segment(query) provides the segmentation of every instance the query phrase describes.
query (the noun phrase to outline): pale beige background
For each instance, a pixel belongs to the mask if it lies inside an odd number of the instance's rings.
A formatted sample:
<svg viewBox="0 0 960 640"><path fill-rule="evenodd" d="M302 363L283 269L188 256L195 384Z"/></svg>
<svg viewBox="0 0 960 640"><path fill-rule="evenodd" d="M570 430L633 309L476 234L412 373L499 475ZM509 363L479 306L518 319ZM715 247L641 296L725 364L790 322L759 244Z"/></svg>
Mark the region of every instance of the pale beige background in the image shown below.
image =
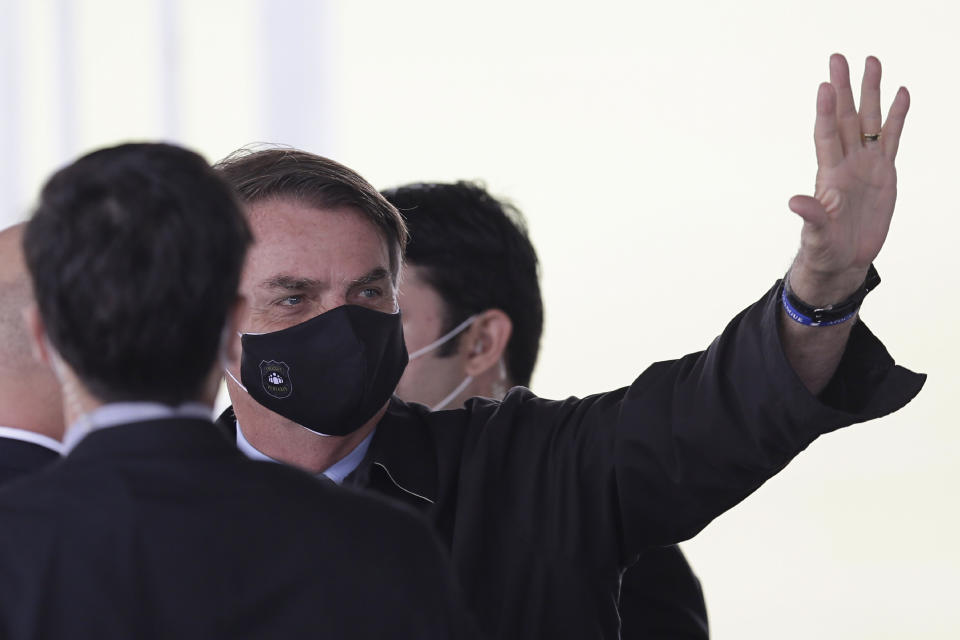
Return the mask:
<svg viewBox="0 0 960 640"><path fill-rule="evenodd" d="M815 167L811 138L815 93L833 50L848 54L858 82L863 56L876 53L884 63L886 98L904 83L914 98L900 153L900 197L889 242L877 263L885 282L868 300L862 315L899 361L931 376L918 400L895 416L822 438L770 483L684 546L706 589L714 638L959 638L958 420L950 403L959 393L957 239L960 234L955 128L959 102L956 4L941 1L887 2L523 2L236 0L211 1L0 0L2 191L2 223L21 218L45 175L77 153L123 140L165 138L189 144L214 160L247 141L270 140L294 144L342 160L382 187L413 180L485 179L493 192L510 197L526 212L541 258L548 320L534 390L545 396L579 395L626 384L651 362L703 348L734 313L757 298L787 267L798 242L799 221L785 208L791 194L811 191Z"/></svg>

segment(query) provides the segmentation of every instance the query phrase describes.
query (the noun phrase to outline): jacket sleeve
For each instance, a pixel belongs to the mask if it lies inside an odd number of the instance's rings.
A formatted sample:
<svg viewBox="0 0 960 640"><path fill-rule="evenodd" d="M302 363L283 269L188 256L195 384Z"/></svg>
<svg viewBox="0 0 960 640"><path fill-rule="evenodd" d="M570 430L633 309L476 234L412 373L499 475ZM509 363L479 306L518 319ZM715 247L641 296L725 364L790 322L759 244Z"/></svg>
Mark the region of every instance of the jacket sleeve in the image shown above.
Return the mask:
<svg viewBox="0 0 960 640"><path fill-rule="evenodd" d="M473 464L495 465L485 470L484 478L494 478L498 499L520 535L528 536L543 548L599 567L630 564L645 548L686 540L759 487L821 434L887 414L907 404L919 391L926 377L896 366L882 344L858 321L833 380L818 398L810 394L788 364L778 336L778 284L759 301L738 315L705 351L650 366L630 387L586 398L547 402L518 387L499 405L475 402L473 418L484 423L475 433Z"/></svg>

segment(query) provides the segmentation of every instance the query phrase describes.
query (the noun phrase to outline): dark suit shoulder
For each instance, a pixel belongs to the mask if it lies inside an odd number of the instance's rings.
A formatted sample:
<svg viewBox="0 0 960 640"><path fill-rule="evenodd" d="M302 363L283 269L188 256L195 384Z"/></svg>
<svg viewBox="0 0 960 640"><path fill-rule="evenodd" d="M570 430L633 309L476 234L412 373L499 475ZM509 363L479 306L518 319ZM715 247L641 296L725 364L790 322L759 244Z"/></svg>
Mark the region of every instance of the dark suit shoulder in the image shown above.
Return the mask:
<svg viewBox="0 0 960 640"><path fill-rule="evenodd" d="M0 436L0 487L5 484L25 474L31 473L57 461L60 457L57 452L38 444Z"/></svg>
<svg viewBox="0 0 960 640"><path fill-rule="evenodd" d="M10 491L0 491L0 575L0 636L6 619L21 631L11 637L241 637L460 637L470 629L441 552L426 524L402 506L386 504L374 496L358 494L283 465L247 460L229 445L198 435L198 446L180 454L95 455L93 451L32 476ZM122 440L130 435L117 432L102 437ZM56 629L86 629L77 636ZM44 593L42 601L28 598L30 593ZM39 609L58 613L44 618ZM151 593L147 610L142 594ZM110 577L92 583L89 576ZM87 629L84 621L97 620Z"/></svg>

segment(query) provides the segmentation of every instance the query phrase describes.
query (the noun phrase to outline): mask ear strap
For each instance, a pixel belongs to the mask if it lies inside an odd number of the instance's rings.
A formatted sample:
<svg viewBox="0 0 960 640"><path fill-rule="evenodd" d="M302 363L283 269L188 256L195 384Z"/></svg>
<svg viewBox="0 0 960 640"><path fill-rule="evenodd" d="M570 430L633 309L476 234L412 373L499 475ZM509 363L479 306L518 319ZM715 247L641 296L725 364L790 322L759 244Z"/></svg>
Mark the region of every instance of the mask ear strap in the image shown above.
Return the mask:
<svg viewBox="0 0 960 640"><path fill-rule="evenodd" d="M244 392L249 393L247 389L230 371L225 362L223 362L223 369L227 376L229 376Z"/></svg>
<svg viewBox="0 0 960 640"><path fill-rule="evenodd" d="M473 380L473 376L467 376L454 390L438 403L431 408L431 411L438 411L444 408L464 390Z"/></svg>
<svg viewBox="0 0 960 640"><path fill-rule="evenodd" d="M478 317L476 314L471 316L458 325L453 329L433 342L409 354L408 358L412 360L421 356L435 349L448 341L474 323Z"/></svg>
<svg viewBox="0 0 960 640"><path fill-rule="evenodd" d="M246 388L230 371L227 364L227 357L225 351L226 344L229 334L226 325L221 335L221 341L219 350L221 363L223 370L244 392L249 393ZM235 333L238 337L242 338L244 334L238 331ZM253 336L257 334L249 334Z"/></svg>

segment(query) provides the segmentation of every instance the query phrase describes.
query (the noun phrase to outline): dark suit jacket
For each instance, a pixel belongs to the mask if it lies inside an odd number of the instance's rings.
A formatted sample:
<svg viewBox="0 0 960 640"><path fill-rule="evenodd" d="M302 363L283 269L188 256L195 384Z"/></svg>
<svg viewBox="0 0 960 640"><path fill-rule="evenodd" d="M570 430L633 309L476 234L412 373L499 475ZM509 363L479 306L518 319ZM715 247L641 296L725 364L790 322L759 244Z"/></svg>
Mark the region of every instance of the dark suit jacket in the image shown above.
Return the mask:
<svg viewBox="0 0 960 640"><path fill-rule="evenodd" d="M439 547L425 524L405 507L325 483L284 465L246 460L208 421L170 418L130 424L92 432L60 463L0 490L0 637L9 640L43 639L258 638L459 638L465 621Z"/></svg>
<svg viewBox="0 0 960 640"><path fill-rule="evenodd" d="M778 286L738 316L705 351L650 366L627 388L592 396L555 401L538 398L522 387L511 390L501 403L473 398L460 410L431 412L424 406L393 401L378 426L363 462L344 482L381 493L421 509L450 550L455 573L482 632L493 638L617 638L620 628L618 606L621 572L648 549L686 540L752 492L822 434L898 410L920 391L925 378L896 365L881 343L858 321L833 380L820 397L813 397L794 373L780 345L778 326L780 304ZM228 431L234 428L229 414L220 423Z"/></svg>
<svg viewBox="0 0 960 640"><path fill-rule="evenodd" d="M10 438L0 437L0 487L14 478L39 469L54 462L60 458L58 453L40 445Z"/></svg>

